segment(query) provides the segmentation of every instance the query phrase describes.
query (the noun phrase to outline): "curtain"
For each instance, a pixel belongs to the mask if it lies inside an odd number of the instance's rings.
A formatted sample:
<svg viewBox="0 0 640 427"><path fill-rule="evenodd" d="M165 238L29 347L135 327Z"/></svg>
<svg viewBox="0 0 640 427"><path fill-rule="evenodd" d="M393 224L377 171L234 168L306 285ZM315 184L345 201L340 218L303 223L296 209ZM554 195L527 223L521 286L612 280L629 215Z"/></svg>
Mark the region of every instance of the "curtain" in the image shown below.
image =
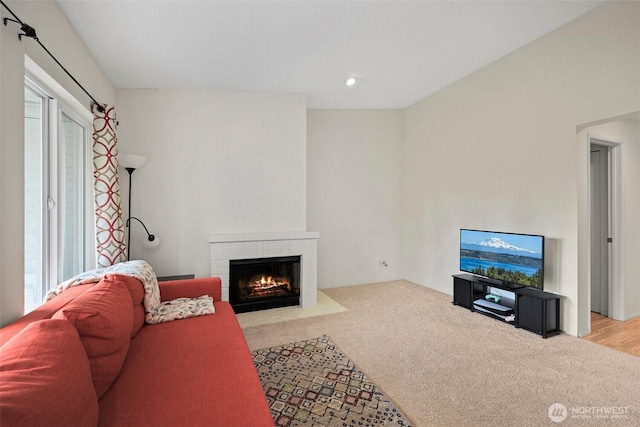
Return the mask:
<svg viewBox="0 0 640 427"><path fill-rule="evenodd" d="M93 156L95 200L96 238L96 259L98 267L106 267L126 260L126 251L125 234L118 173L116 126L116 116L114 106L103 105L105 111L101 113L97 108L97 104L93 104L92 108L94 117L93 122Z"/></svg>

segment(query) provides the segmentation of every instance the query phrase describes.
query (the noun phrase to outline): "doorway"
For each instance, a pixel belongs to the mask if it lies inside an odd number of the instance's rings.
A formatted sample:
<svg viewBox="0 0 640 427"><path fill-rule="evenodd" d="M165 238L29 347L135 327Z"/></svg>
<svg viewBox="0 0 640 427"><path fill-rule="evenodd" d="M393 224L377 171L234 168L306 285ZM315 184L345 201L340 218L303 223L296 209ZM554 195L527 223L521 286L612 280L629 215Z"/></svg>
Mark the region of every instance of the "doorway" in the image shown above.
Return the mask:
<svg viewBox="0 0 640 427"><path fill-rule="evenodd" d="M588 206L589 260L589 288L587 292L589 299L589 310L617 320L624 320L624 291L622 281L622 252L623 248L622 223L621 153L622 143L600 138L587 133L587 145L590 154L588 174L589 198Z"/></svg>
<svg viewBox="0 0 640 427"><path fill-rule="evenodd" d="M590 161L591 143L608 148L609 184L608 202L609 206L609 236L613 239L608 244L608 293L607 316L611 319L623 321L636 316L639 311L636 304L637 298L624 299L628 291L625 286L625 273L628 268L624 264L624 252L630 247L634 249L635 242L625 235L625 229L634 224L630 218L623 215L623 204L625 210L636 203L636 195L629 185L623 186L623 178L629 179L634 177L640 163L635 160L638 154L637 147L632 141L637 141L640 136L638 125L640 118L640 111L624 115L587 123L577 126L576 141L578 145L578 248L577 336L587 336L591 331L591 243L591 209ZM630 289L635 290L632 283Z"/></svg>
<svg viewBox="0 0 640 427"><path fill-rule="evenodd" d="M610 236L610 182L610 147L592 142L590 146L589 201L590 219L590 270L591 284L590 295L591 299L590 310L605 316L609 316L609 295L610 291L609 274L609 243L613 242Z"/></svg>

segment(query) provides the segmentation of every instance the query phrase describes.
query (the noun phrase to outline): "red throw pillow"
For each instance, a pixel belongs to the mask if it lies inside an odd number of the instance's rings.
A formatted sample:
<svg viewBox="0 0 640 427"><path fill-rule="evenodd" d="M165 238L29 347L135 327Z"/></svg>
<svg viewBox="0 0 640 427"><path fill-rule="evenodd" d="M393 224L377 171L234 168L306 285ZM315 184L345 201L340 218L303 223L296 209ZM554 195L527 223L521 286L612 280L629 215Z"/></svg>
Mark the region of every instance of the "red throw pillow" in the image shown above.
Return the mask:
<svg viewBox="0 0 640 427"><path fill-rule="evenodd" d="M0 424L8 426L34 427L47 426L96 426L98 421L98 403L93 384L88 358L79 338L77 330L69 322L62 320L40 320L28 325L0 348Z"/></svg>
<svg viewBox="0 0 640 427"><path fill-rule="evenodd" d="M133 314L133 326L131 334L131 339L138 333L145 323L145 314L143 302L144 294L144 287L141 281L131 276L116 274L111 274L106 276L107 278L118 281L122 281L126 284L129 291L132 302Z"/></svg>
<svg viewBox="0 0 640 427"><path fill-rule="evenodd" d="M78 297L55 314L52 318L60 318L69 320L77 329L82 343L88 356L96 393L99 400L105 394L121 370L129 348L133 322L132 300L126 285L122 282L113 278L105 278L99 283Z"/></svg>

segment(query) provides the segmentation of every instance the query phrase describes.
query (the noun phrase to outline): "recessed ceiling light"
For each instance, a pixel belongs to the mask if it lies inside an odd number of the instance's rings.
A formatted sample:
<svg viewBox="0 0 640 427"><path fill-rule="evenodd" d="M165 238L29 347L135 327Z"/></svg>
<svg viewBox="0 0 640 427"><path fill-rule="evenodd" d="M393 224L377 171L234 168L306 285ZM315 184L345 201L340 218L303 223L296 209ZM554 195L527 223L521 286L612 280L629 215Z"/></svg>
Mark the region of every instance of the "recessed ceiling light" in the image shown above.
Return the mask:
<svg viewBox="0 0 640 427"><path fill-rule="evenodd" d="M354 78L350 78L346 80L345 84L348 86L352 86L356 83L356 79Z"/></svg>

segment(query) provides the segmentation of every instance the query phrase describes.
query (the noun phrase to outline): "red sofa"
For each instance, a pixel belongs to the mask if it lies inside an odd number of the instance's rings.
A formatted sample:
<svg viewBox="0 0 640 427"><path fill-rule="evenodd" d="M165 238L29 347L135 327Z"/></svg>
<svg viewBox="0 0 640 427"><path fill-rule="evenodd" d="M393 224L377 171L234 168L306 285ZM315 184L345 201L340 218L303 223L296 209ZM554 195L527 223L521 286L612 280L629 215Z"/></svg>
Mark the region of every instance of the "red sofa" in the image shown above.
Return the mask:
<svg viewBox="0 0 640 427"><path fill-rule="evenodd" d="M218 278L194 279L159 283L162 301L208 294L214 298L215 314L150 325L144 324L143 287L139 281L128 276L108 275L100 283L73 287L35 310L0 330L0 422L2 426L174 426L274 426L273 420L248 347L231 306L221 300L221 284Z"/></svg>

